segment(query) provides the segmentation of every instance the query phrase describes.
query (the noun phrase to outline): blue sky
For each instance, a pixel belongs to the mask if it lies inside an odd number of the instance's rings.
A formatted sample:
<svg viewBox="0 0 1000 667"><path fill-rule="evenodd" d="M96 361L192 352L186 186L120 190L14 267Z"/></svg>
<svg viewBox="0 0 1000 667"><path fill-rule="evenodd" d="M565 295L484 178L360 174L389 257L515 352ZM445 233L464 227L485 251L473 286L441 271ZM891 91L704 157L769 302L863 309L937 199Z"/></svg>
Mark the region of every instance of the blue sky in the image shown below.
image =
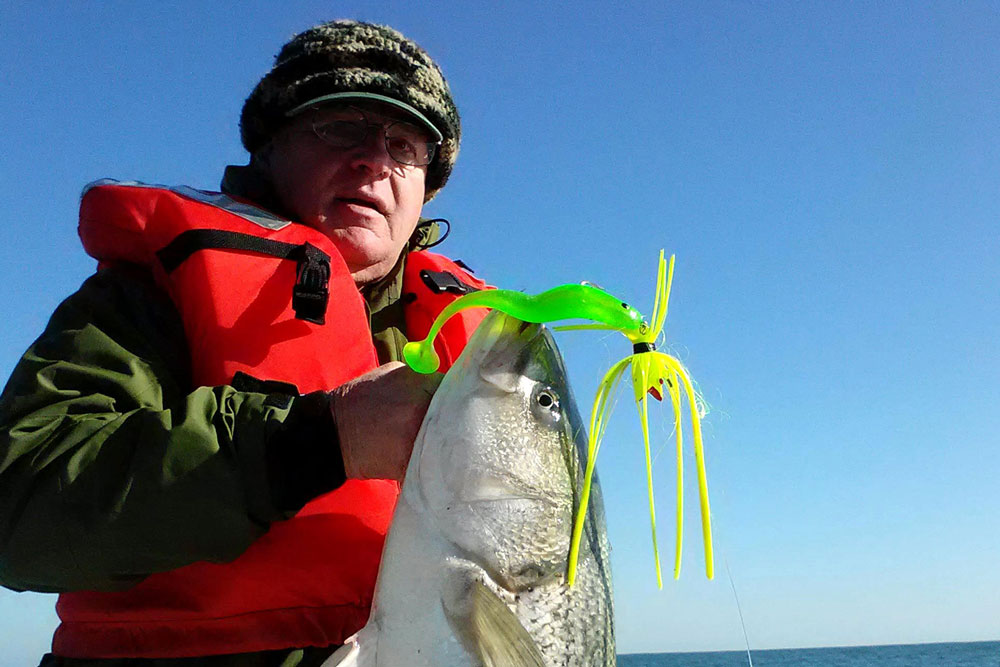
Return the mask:
<svg viewBox="0 0 1000 667"><path fill-rule="evenodd" d="M692 457L688 459L687 532L683 578L656 591L650 551L639 434L631 406L620 403L599 461L613 546L619 647L624 652L740 648L744 642L723 558L732 572L753 648L1000 638L999 412L1000 332L1000 186L1000 3L760 2L607 3L407 3L34 3L0 7L0 124L0 209L3 213L0 372L5 378L55 308L95 268L79 247L74 228L80 188L101 176L214 189L225 164L245 161L235 124L243 100L287 37L323 19L353 17L392 24L425 46L443 66L463 115L463 147L452 181L425 212L451 219L454 233L443 247L499 286L536 292L564 282L592 280L648 311L659 247L678 255L667 333L670 349L686 363L713 408L704 425L719 563L713 583L702 575ZM0 664L30 664L47 647L55 619L50 596L0 592ZM588 407L600 373L629 350L621 338L566 332L559 335L581 407ZM662 555L669 564L673 488L672 458L667 452L656 464ZM661 415L655 428L662 448L670 427Z"/></svg>

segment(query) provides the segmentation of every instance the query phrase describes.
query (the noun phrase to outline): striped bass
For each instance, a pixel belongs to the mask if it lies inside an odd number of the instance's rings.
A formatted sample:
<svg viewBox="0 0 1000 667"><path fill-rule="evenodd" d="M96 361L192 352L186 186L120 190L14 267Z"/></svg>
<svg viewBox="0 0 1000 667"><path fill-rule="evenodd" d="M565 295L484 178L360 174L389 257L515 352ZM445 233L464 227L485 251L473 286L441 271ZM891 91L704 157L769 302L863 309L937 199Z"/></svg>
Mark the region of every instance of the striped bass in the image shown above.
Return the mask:
<svg viewBox="0 0 1000 667"><path fill-rule="evenodd" d="M323 667L607 666L616 664L609 551L600 488L595 478L574 587L565 584L569 546L586 456L587 434L568 385L562 358L548 329L494 311L484 320L436 392L417 438L385 545L369 622L325 663Z"/></svg>

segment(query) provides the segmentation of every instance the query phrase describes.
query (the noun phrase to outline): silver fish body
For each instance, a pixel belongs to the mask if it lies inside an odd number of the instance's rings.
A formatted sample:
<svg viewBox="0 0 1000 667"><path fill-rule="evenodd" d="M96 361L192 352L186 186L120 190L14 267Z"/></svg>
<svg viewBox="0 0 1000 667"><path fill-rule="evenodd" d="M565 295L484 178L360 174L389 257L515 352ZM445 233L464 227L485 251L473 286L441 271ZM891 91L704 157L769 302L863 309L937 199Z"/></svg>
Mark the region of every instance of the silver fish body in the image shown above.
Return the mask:
<svg viewBox="0 0 1000 667"><path fill-rule="evenodd" d="M548 330L494 311L485 319L435 394L417 440L386 542L370 621L327 665L367 667L562 666L603 666L616 664L609 552L600 489L595 478L575 585L571 589L565 585L566 563L586 457L586 432L570 391L562 359Z"/></svg>

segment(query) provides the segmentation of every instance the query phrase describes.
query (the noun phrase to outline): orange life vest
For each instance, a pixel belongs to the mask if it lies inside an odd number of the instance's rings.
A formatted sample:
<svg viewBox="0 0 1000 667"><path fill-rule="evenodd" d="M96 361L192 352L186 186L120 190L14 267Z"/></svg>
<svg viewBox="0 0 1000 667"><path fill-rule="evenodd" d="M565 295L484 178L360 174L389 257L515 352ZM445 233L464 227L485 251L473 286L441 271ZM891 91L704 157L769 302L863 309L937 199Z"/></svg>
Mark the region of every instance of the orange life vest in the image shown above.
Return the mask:
<svg viewBox="0 0 1000 667"><path fill-rule="evenodd" d="M88 187L81 201L80 235L86 250L104 266L122 262L145 265L170 295L181 316L189 344L194 386L231 384L236 373L293 384L303 393L331 389L377 366L365 305L339 253L323 234L222 194L102 180ZM198 562L172 571L153 574L126 592L64 592L56 605L61 621L52 643L55 655L80 658L187 657L338 644L366 623L383 544L398 492L398 484L384 480L352 481L311 501L290 520L276 522L237 559L225 564ZM425 336L436 314L464 291L487 287L451 260L425 250L408 254L403 282L407 335L414 340ZM453 363L485 313L477 308L450 319L436 340L443 371Z"/></svg>

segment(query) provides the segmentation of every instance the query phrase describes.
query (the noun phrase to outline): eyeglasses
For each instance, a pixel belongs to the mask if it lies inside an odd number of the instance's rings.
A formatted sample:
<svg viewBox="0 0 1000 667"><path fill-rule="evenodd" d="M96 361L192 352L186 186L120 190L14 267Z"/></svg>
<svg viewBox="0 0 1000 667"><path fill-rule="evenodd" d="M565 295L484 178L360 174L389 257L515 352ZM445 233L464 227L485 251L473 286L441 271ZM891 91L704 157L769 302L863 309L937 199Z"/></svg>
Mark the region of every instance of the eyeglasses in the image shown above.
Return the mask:
<svg viewBox="0 0 1000 667"><path fill-rule="evenodd" d="M362 109L351 106L333 108L325 107L315 110L312 125L313 132L324 142L337 149L350 149L363 144L367 139L372 128L382 128L387 152L395 161L404 165L423 166L430 164L433 160L440 142L430 139L427 132L415 124L406 121L398 120L385 123L373 123Z"/></svg>

